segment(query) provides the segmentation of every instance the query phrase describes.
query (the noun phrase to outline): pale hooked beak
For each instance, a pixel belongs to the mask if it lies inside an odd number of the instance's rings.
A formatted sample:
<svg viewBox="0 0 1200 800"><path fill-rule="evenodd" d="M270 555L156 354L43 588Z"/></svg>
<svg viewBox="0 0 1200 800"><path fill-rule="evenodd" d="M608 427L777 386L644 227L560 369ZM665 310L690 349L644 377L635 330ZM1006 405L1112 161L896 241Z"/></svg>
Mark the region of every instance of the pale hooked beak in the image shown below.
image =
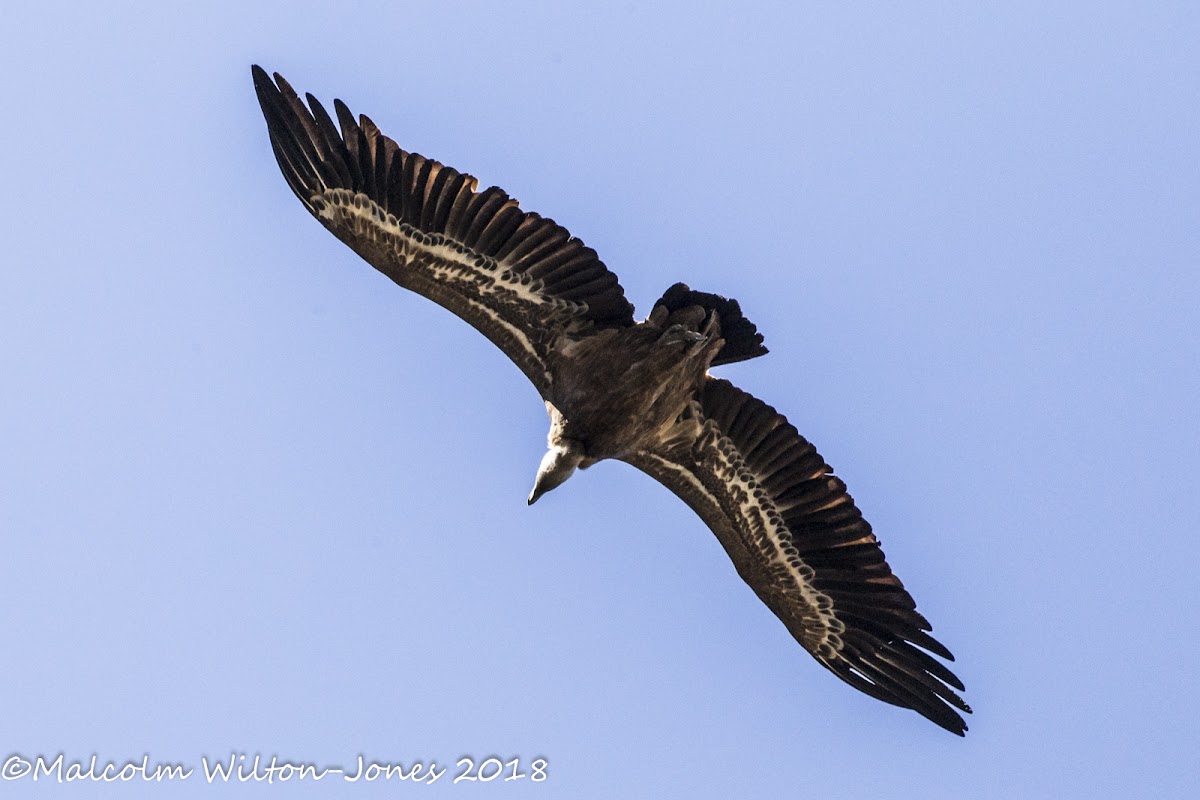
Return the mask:
<svg viewBox="0 0 1200 800"><path fill-rule="evenodd" d="M584 458L582 448L576 443L569 441L552 446L543 457L536 477L534 486L528 498L527 504L531 506L544 494L559 486L569 478Z"/></svg>

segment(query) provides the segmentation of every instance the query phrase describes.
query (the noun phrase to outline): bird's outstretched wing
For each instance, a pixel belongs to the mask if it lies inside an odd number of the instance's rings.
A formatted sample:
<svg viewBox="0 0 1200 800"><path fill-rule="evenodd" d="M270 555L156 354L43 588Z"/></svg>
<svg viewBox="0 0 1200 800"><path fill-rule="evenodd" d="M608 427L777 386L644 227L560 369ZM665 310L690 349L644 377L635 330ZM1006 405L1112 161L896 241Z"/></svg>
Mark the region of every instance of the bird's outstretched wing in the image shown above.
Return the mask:
<svg viewBox="0 0 1200 800"><path fill-rule="evenodd" d="M545 361L547 351L560 331L633 325L633 310L618 282L592 250L551 220L520 209L517 202L496 186L477 193L477 179L438 162L402 150L364 115L356 121L345 105L335 100L337 126L314 97L307 95L308 108L278 73L274 81L256 65L252 74L277 161L290 187L312 214L335 235L393 281L444 306L483 333L520 367L545 397L551 380Z"/></svg>
<svg viewBox="0 0 1200 800"><path fill-rule="evenodd" d="M687 503L715 533L743 579L784 624L800 644L838 677L873 697L914 710L953 733L963 735L967 726L957 710L971 711L952 688L964 688L955 675L929 653L953 661L951 653L926 632L932 629L887 563L878 542L841 482L811 444L776 410L724 380L709 378L669 439L651 451L642 451L624 459L661 482Z"/></svg>

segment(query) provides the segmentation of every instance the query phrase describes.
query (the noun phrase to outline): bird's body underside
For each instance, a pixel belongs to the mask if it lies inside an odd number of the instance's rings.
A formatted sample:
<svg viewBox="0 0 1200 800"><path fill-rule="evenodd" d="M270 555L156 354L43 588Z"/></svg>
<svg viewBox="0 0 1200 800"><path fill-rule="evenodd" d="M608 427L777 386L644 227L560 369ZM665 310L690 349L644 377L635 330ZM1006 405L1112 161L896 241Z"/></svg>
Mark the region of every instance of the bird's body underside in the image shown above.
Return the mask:
<svg viewBox="0 0 1200 800"><path fill-rule="evenodd" d="M931 628L887 563L872 530L831 468L785 418L763 402L708 373L708 368L764 355L762 338L734 301L675 284L639 323L617 280L592 251L551 220L526 211L495 186L478 193L475 178L400 148L364 116L356 120L340 101L335 102L337 124L310 94L307 108L288 84L254 67L254 80L277 160L293 192L323 225L391 280L444 306L483 333L517 364L544 398L551 421L548 445L529 503L564 482L574 471L603 459L620 459L651 475L692 507L720 540L738 573L811 655L844 681L881 700L913 709L959 736L967 729L958 711L970 711L954 691L963 685L935 656L952 661L949 651L927 633Z"/></svg>
<svg viewBox="0 0 1200 800"><path fill-rule="evenodd" d="M657 442L674 425L705 379L708 367L723 343L719 336L719 324L714 315L704 330L694 330L679 324L664 327L651 319L628 328L605 330L582 338L564 337L554 346L549 360L553 388L546 400L558 414L552 414L551 444L560 437L579 442L589 461L626 457Z"/></svg>

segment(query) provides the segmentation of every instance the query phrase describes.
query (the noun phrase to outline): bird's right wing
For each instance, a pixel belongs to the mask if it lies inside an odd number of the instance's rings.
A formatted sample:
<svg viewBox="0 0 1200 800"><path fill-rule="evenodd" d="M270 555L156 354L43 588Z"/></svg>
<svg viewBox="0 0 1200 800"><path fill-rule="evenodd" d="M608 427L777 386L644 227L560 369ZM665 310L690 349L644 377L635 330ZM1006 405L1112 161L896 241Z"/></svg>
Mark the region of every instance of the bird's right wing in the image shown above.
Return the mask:
<svg viewBox="0 0 1200 800"><path fill-rule="evenodd" d="M592 251L551 220L520 209L516 201L495 186L479 193L475 178L400 148L363 115L357 122L343 103L335 101L338 127L311 94L306 108L290 85L277 73L274 81L256 65L252 74L277 161L290 187L310 212L335 235L393 281L442 305L483 333L520 367L544 397L549 393L551 378L546 362L547 352L560 331L633 325L633 310L618 281Z"/></svg>
<svg viewBox="0 0 1200 800"><path fill-rule="evenodd" d="M739 574L806 650L841 679L873 697L912 709L951 732L962 735L967 726L956 710L971 711L951 688L964 688L956 676L928 653L953 661L951 653L926 632L932 629L886 561L877 540L839 478L789 422L768 405L722 380L709 378L671 437L652 451L639 452L623 459L652 476L686 502L716 534Z"/></svg>

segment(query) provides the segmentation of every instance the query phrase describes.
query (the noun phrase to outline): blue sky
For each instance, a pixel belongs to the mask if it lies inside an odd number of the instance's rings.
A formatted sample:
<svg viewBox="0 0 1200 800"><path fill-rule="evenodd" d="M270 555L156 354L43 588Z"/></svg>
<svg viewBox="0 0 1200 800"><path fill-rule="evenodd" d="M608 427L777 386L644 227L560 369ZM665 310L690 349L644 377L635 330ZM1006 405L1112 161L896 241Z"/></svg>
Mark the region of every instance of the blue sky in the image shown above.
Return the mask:
<svg viewBox="0 0 1200 800"><path fill-rule="evenodd" d="M9 755L188 763L243 753L352 769L356 758L450 766L450 775L422 792L555 797L1187 797L1197 784L1197 497L1200 336L1200 13L1193 3L733 4L724 6L210 3L179 9L153 4L6 6L0 30L5 266L0 275L0 518L0 599L7 618L0 667L0 750ZM438 307L392 286L312 221L278 175L249 78L256 62L327 101L338 95L403 145L496 183L596 247L642 314L673 281L739 298L772 354L719 372L784 411L844 478L938 637L953 650L975 714L965 741L853 691L815 665L737 577L715 539L680 501L628 466L604 463L526 508L547 425L534 389L488 342ZM461 756L549 760L549 781L450 785ZM243 787L245 797L384 797L412 786L312 783ZM133 783L107 788L110 797L223 796L197 776L171 788ZM3 796L67 797L94 790L21 780L0 783Z"/></svg>

